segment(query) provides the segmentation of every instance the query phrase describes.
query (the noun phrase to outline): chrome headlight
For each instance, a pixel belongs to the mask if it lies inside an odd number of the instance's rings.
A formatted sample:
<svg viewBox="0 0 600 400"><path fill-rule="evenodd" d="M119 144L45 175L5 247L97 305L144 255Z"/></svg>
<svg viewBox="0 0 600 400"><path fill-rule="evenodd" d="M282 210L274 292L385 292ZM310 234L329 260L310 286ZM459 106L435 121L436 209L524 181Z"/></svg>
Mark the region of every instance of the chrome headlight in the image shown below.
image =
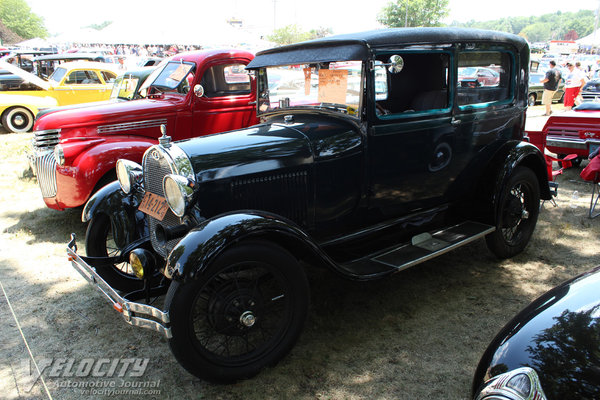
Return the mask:
<svg viewBox="0 0 600 400"><path fill-rule="evenodd" d="M485 383L479 392L475 397L478 400L493 400L497 399L508 400L518 400L535 399L546 400L547 398L541 386L538 375L532 368L526 367L522 367L494 377Z"/></svg>
<svg viewBox="0 0 600 400"><path fill-rule="evenodd" d="M54 156L56 163L60 166L64 166L65 164L65 159L63 147L59 144L57 144L54 149Z"/></svg>
<svg viewBox="0 0 600 400"><path fill-rule="evenodd" d="M195 181L179 175L169 174L164 177L163 182L163 189L168 205L174 214L179 217L183 217L192 199L194 193Z"/></svg>
<svg viewBox="0 0 600 400"><path fill-rule="evenodd" d="M129 160L123 159L119 159L116 164L116 171L118 180L122 190L127 194L129 194L135 185L141 185L143 180L143 171L142 166L136 163Z"/></svg>

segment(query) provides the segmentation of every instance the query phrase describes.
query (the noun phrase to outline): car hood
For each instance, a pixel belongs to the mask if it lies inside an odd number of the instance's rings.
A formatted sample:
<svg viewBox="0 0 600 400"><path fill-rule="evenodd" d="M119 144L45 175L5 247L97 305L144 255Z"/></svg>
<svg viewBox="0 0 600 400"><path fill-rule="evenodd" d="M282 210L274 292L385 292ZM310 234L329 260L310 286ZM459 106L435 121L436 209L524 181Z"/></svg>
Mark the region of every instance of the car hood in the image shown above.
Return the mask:
<svg viewBox="0 0 600 400"><path fill-rule="evenodd" d="M126 101L122 99L111 99L95 102L81 103L51 108L39 112L36 116L38 119L47 114L68 110L74 110L84 108L88 108L101 106L119 102Z"/></svg>
<svg viewBox="0 0 600 400"><path fill-rule="evenodd" d="M49 82L45 81L37 76L22 69L14 65L8 63L0 59L0 68L4 69L17 76L21 78L25 81L33 84L45 90L49 90L51 88L51 84Z"/></svg>
<svg viewBox="0 0 600 400"><path fill-rule="evenodd" d="M62 129L81 127L95 127L130 122L161 118L174 113L175 104L169 101L150 99L139 99L128 101L118 102L110 101L100 104L96 103L90 106L72 107L61 108L52 110L38 118L35 125L34 130Z"/></svg>
<svg viewBox="0 0 600 400"><path fill-rule="evenodd" d="M564 283L547 292L530 304L503 328L492 342L484 354L477 369L473 383L473 389L477 390L483 382L494 376L525 366L533 368L538 374L543 389L549 399L566 399L595 398L600 380L600 358L597 353L600 348L600 266L593 270Z"/></svg>
<svg viewBox="0 0 600 400"><path fill-rule="evenodd" d="M273 171L283 171L319 160L325 160L338 157L349 152L358 151L362 142L360 133L353 125L335 118L330 119L321 117L317 120L314 116L298 117L296 122L287 123L275 120L245 129L176 142L188 156L200 182Z"/></svg>

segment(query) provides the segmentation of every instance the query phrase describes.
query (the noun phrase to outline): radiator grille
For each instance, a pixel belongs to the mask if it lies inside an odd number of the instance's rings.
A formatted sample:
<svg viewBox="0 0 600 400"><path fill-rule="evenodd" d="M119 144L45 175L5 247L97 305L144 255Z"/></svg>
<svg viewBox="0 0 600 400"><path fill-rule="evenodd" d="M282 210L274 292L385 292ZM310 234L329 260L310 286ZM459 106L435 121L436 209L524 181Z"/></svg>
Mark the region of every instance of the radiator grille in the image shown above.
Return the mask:
<svg viewBox="0 0 600 400"><path fill-rule="evenodd" d="M162 187L162 183L164 176L173 173L169 159L163 152L155 149L152 149L145 154L143 162L144 178L144 184L145 190L165 198ZM171 227L181 224L180 218L174 215L172 211L168 209L162 221L160 221L148 215L151 242L154 249L165 258L179 240L175 239L168 242L165 246L161 246L156 239L156 228L159 224L165 227Z"/></svg>
<svg viewBox="0 0 600 400"><path fill-rule="evenodd" d="M41 191L43 197L47 198L56 196L57 191L56 178L56 163L53 152L48 152L36 155L35 161L37 178Z"/></svg>
<svg viewBox="0 0 600 400"><path fill-rule="evenodd" d="M579 137L579 134L578 130L569 129L553 128L549 128L547 133L548 135L557 136L572 136Z"/></svg>

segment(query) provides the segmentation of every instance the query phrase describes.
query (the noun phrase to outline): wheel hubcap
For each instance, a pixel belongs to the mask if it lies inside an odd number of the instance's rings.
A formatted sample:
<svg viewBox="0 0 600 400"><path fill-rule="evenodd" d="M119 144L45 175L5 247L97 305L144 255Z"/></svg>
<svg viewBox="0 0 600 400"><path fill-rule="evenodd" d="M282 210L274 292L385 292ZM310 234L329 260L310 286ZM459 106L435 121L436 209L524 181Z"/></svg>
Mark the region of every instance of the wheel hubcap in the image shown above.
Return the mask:
<svg viewBox="0 0 600 400"><path fill-rule="evenodd" d="M246 311L240 316L240 320L241 324L247 327L251 327L255 324L256 320L256 318L254 315L252 311Z"/></svg>
<svg viewBox="0 0 600 400"><path fill-rule="evenodd" d="M13 122L14 120L15 125L20 125L24 124L25 121L22 115L17 115L16 117L15 115Z"/></svg>

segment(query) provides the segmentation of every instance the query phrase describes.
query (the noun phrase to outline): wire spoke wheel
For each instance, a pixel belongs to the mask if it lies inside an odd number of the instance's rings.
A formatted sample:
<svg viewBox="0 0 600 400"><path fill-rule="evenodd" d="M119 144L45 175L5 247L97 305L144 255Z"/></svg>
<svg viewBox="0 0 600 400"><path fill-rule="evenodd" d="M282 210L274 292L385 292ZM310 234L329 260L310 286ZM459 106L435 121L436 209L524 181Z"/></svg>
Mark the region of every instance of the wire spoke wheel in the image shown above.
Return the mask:
<svg viewBox="0 0 600 400"><path fill-rule="evenodd" d="M199 292L194 303L191 316L196 345L199 351L206 352L207 356L219 358L225 363L244 362L271 348L284 334L291 322L288 285L280 274L261 264L250 263L233 266L208 280Z"/></svg>
<svg viewBox="0 0 600 400"><path fill-rule="evenodd" d="M253 376L266 366L274 365L289 352L299 336L308 312L309 292L306 276L295 258L283 248L267 242L251 241L234 246L218 257L201 277L186 283L172 282L165 304L168 308L171 320L172 337L169 342L171 349L178 360L190 373L209 381L230 382Z"/></svg>
<svg viewBox="0 0 600 400"><path fill-rule="evenodd" d="M498 212L498 219L496 225L496 231L486 236L487 245L494 254L500 258L509 258L521 252L527 245L534 231L539 212L540 190L536 175L529 168L517 167L512 174L499 197Z"/></svg>
<svg viewBox="0 0 600 400"><path fill-rule="evenodd" d="M93 257L112 257L121 255L121 248L116 244L113 231L112 225L108 216L104 214L97 214L89 223L86 234L86 255ZM143 281L136 277L129 262L125 261L120 263L114 264L96 269L99 275L110 285L114 288L121 291L129 292L143 288Z"/></svg>

